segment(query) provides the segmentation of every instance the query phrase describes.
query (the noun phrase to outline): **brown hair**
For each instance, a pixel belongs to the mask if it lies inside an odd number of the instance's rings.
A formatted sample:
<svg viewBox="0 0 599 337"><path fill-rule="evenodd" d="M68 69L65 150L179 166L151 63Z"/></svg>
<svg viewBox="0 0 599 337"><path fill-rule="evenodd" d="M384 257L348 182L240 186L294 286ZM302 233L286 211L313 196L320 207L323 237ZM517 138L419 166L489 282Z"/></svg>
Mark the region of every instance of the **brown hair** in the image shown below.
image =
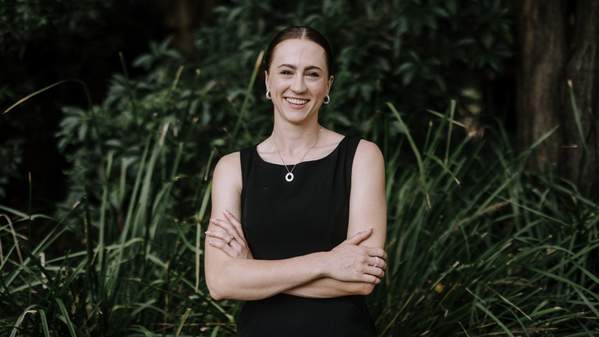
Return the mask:
<svg viewBox="0 0 599 337"><path fill-rule="evenodd" d="M267 73L272 61L272 54L277 45L282 42L289 39L306 39L316 43L324 49L326 56L326 60L329 76L334 75L334 66L332 56L332 50L326 38L318 31L308 26L290 26L280 31L274 36L265 52L263 62L264 69Z"/></svg>

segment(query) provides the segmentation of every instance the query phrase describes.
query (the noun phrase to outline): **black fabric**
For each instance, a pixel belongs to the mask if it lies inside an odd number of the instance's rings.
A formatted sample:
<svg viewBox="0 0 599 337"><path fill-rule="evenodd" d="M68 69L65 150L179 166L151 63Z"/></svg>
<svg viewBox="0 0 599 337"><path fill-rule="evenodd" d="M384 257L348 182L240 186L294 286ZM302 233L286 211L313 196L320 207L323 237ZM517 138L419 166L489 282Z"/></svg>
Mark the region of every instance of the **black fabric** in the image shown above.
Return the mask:
<svg viewBox="0 0 599 337"><path fill-rule="evenodd" d="M243 185L241 196L243 232L255 259L283 259L331 249L346 239L349 214L349 200L351 184L351 169L356 149L360 139L346 135L331 153L321 159L299 163L293 171L295 178L293 182L286 182L284 178L287 172L283 165L266 162L258 154L255 146L240 151ZM360 295L323 299L306 298L285 294L279 294L266 299L245 302L237 318L239 337L295 337L319 336L336 337L368 337L375 336L374 324L366 306L365 297Z"/></svg>

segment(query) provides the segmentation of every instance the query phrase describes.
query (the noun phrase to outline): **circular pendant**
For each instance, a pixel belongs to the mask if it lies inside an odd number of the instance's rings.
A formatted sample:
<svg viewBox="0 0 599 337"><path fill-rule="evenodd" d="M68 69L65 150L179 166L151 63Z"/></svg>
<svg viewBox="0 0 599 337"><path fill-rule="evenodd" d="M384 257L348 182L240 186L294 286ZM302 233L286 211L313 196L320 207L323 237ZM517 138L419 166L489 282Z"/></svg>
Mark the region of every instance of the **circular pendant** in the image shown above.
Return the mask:
<svg viewBox="0 0 599 337"><path fill-rule="evenodd" d="M290 182L294 180L294 176L293 173L290 172L285 175L285 180L288 182Z"/></svg>

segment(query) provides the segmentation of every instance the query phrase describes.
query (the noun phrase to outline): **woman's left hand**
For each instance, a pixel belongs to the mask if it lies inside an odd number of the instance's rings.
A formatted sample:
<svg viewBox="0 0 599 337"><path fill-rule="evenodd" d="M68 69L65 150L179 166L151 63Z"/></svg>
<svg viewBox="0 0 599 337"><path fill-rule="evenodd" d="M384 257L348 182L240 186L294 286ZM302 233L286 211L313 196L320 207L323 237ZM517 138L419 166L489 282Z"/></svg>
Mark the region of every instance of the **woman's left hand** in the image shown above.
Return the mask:
<svg viewBox="0 0 599 337"><path fill-rule="evenodd" d="M253 259L253 257L245 239L240 221L231 213L226 210L223 214L225 219L211 219L212 228L206 231L207 239L207 243L214 247L221 249L224 252L231 257L236 258Z"/></svg>

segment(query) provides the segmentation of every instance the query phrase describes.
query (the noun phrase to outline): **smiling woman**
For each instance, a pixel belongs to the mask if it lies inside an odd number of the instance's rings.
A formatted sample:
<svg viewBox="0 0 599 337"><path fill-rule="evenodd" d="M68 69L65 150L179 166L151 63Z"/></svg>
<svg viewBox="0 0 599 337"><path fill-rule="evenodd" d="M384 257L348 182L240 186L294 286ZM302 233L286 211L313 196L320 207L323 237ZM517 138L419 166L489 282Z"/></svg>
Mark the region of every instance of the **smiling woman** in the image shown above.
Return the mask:
<svg viewBox="0 0 599 337"><path fill-rule="evenodd" d="M272 72L266 71L265 79L268 96L272 99L275 112L275 124L278 117L286 122L295 124L304 122L308 119L317 119L319 110L330 90L334 76L328 74L323 48L316 43L305 39L290 39L282 42L278 45L274 64L269 65Z"/></svg>
<svg viewBox="0 0 599 337"><path fill-rule="evenodd" d="M206 281L211 295L215 300L234 299L246 301L238 318L238 336L344 336L375 336L375 328L364 299L380 281L386 268L386 254L383 249L386 231L386 203L384 189L384 164L381 152L374 143L351 136L346 136L319 126L318 117L321 106L329 102L333 75L331 50L325 38L314 29L307 27L288 27L276 35L265 53L265 70L266 97L272 101L274 113L273 132L268 138L254 146L223 156L216 165L213 178L211 222L206 233L205 262Z"/></svg>

